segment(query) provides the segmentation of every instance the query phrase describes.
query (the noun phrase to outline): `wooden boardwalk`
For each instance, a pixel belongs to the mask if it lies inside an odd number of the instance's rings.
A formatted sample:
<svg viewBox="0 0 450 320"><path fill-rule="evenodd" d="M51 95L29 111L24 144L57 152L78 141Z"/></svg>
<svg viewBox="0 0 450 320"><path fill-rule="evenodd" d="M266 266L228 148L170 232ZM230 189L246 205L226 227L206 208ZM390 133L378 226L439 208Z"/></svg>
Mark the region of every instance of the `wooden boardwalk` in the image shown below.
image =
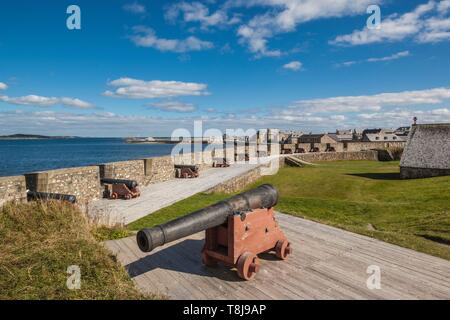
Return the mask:
<svg viewBox="0 0 450 320"><path fill-rule="evenodd" d="M234 270L225 267L207 268L201 264L200 253L203 243L204 233L196 234L159 248L148 254L140 252L133 237L108 241L104 244L118 257L142 292L163 294L175 299L450 299L450 261L445 260L317 223L283 214L277 214L278 219L282 228L291 242L294 251L287 261L279 261L271 254L260 255L261 261L261 269L254 280L247 282L239 279ZM366 283L369 276L366 269L372 265L379 266L381 271L381 289L368 289Z"/></svg>

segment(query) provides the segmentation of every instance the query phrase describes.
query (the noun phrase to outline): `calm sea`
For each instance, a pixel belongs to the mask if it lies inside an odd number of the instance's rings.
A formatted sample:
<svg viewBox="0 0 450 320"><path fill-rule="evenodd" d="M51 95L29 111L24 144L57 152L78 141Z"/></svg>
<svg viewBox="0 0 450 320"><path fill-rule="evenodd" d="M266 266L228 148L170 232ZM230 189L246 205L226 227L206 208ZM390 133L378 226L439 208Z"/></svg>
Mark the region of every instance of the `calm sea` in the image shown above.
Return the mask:
<svg viewBox="0 0 450 320"><path fill-rule="evenodd" d="M26 140L0 140L0 176L20 175L26 173L45 170L91 165L117 161L130 160L156 156L169 155L174 145L172 144L129 144L120 138L75 138L73 139Z"/></svg>

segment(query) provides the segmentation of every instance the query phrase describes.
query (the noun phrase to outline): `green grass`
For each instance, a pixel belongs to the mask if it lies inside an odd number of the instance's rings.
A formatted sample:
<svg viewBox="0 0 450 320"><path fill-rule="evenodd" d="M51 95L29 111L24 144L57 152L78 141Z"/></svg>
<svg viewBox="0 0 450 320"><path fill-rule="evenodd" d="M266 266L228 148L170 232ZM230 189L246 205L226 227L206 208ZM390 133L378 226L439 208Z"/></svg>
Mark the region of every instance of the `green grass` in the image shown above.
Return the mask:
<svg viewBox="0 0 450 320"><path fill-rule="evenodd" d="M127 228L134 231L139 230L145 227L151 227L168 221L213 204L221 200L230 196L230 195L212 193L212 194L199 193L187 199L178 202L170 206L153 213L142 218L128 225L127 224Z"/></svg>
<svg viewBox="0 0 450 320"><path fill-rule="evenodd" d="M25 204L8 204L0 209L0 237L1 241L0 256L0 299L149 299L156 296L142 296L135 288L133 283L124 269L106 249L93 236L91 228L82 213L69 204L59 203L41 203L36 202ZM69 290L66 285L68 277L67 268L72 265L79 266L81 274L81 289Z"/></svg>
<svg viewBox="0 0 450 320"><path fill-rule="evenodd" d="M444 258L450 260L450 177L441 177L411 180L399 180L399 162L350 161L338 161L336 162L320 162L318 166L312 166L301 168L289 167L281 168L277 175L264 177L252 185L248 189L264 183L271 183L280 191L280 201L276 208L278 211L327 224L409 248ZM129 225L130 231L159 224L216 202L229 196L222 194L199 194L145 217ZM368 228L369 223L375 230Z"/></svg>

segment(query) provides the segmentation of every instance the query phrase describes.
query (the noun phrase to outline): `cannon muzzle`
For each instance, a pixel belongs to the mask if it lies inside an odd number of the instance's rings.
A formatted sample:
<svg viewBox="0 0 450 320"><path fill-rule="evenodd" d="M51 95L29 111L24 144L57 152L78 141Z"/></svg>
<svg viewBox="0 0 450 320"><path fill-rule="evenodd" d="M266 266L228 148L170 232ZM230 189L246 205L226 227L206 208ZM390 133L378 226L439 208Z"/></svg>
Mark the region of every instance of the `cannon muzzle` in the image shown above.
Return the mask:
<svg viewBox="0 0 450 320"><path fill-rule="evenodd" d="M264 184L252 190L247 191L224 200L200 210L194 212L187 215L157 226L140 230L137 235L137 243L140 249L144 252L150 252L155 248L170 242L204 230L218 226L226 222L230 215L245 213L257 209L270 208L276 205L278 198L278 192L272 185Z"/></svg>

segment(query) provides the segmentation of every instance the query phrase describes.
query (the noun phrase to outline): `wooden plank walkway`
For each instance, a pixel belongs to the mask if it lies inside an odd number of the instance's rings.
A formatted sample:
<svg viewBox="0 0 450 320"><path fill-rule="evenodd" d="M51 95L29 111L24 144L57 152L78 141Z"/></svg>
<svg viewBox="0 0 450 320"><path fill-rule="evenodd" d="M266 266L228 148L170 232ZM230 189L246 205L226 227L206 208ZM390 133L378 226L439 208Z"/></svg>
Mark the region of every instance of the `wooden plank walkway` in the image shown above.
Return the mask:
<svg viewBox="0 0 450 320"><path fill-rule="evenodd" d="M88 215L99 223L108 225L121 224L128 224L160 209L201 192L203 192L221 183L233 178L241 175L259 166L255 164L236 164L226 168L212 168L201 172L200 177L193 179L175 179L164 182L154 184L141 188L141 196L137 198L129 200L117 200L101 199L90 203L88 210ZM267 163L262 160L262 164Z"/></svg>
<svg viewBox="0 0 450 320"><path fill-rule="evenodd" d="M204 233L199 233L185 238L157 249L149 254L140 252L133 237L105 242L106 247L116 254L142 292L163 294L175 299L450 299L450 261L445 260L393 245L374 239L295 217L282 214L277 214L280 225L292 243L294 252L287 261L279 261L271 254L261 255L261 269L254 280L247 282L239 279L234 270L225 267L207 268L201 264L200 253L203 243ZM369 265L379 266L381 270L381 289L368 289L366 283L369 276L366 272Z"/></svg>

